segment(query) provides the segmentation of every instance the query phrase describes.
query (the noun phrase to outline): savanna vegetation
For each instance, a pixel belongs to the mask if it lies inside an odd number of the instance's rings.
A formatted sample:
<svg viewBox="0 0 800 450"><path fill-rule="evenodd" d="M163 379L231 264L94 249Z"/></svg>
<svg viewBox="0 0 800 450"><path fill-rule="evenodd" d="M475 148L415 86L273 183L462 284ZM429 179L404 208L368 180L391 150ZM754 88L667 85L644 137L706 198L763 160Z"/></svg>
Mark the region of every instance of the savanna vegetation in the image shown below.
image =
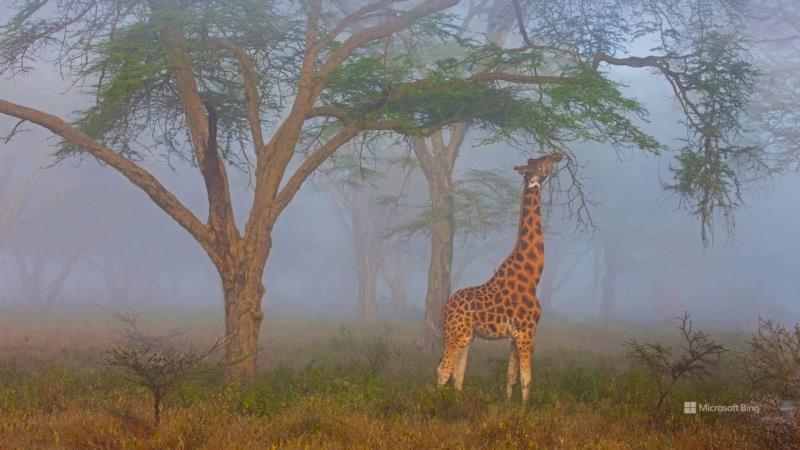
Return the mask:
<svg viewBox="0 0 800 450"><path fill-rule="evenodd" d="M535 448L763 448L765 443L752 413L683 414L683 402L693 400L722 405L738 404L752 394L735 356L723 356L705 377L681 379L664 402L658 422L652 422L658 393L646 366L629 357L629 338L676 347L682 343L675 321L648 325L595 325L556 320L542 322L534 363L534 380L530 408L505 400L506 342L478 342L471 356L464 392L459 396L453 389L435 389L432 381L437 358L415 346L416 330L414 323L365 324L283 317L270 323L264 338L263 369L252 384L225 383L221 368L208 361L208 370L181 381L163 400L164 407L158 428L154 426L148 390L105 364L108 350L125 338L118 323L106 313L94 310L68 313L44 326L28 313L7 311L2 318L2 365L0 395L0 445L4 448ZM180 328L181 345L201 346L214 343L214 315L204 310L193 314L192 326ZM166 332L183 323L184 310L141 317L139 326L148 332ZM707 330L711 337L738 351L746 350L748 337L739 331Z"/></svg>

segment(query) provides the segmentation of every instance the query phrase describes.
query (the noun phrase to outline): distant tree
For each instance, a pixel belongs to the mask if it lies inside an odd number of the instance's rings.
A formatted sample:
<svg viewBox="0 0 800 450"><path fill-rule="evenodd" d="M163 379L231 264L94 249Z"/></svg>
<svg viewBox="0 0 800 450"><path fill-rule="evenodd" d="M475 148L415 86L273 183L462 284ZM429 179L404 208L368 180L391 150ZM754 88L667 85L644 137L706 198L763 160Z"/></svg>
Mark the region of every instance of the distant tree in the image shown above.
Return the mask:
<svg viewBox="0 0 800 450"><path fill-rule="evenodd" d="M23 184L11 192L6 196L0 196L0 251L8 239L13 227L22 211L25 204L36 185L42 174L44 167L38 164L37 166L23 183ZM6 170L0 181L3 185L10 184L8 181L11 177L13 167L9 165ZM1 190L0 194L4 194Z"/></svg>
<svg viewBox="0 0 800 450"><path fill-rule="evenodd" d="M747 15L748 19L745 30L748 39L754 43L753 58L759 68L761 76L748 109L748 116L753 122L752 126L758 130L758 141L769 150L770 160L761 169L766 171L789 170L800 171L800 115L797 108L800 103L800 6L797 2L781 0L759 0L747 2Z"/></svg>
<svg viewBox="0 0 800 450"><path fill-rule="evenodd" d="M33 173L8 201L10 206L6 211L7 217L13 219L8 226L15 226L8 230L6 236L8 250L16 265L19 276L22 297L27 304L51 307L57 302L70 275L88 249L97 239L97 233L102 229L102 221L93 222L91 213L80 216L75 214L77 197L68 188L53 192L43 176L46 158L42 158L37 164ZM63 239L64 232L73 232L72 239ZM33 203L27 199L34 197L39 200Z"/></svg>
<svg viewBox="0 0 800 450"><path fill-rule="evenodd" d="M500 170L478 169L468 171L459 177L453 177L454 229L454 241L461 252L458 256L452 278L457 281L469 265L497 245L493 238L499 233L507 230L512 223L518 218L519 194L516 180L509 179ZM433 207L432 202L428 200L419 204L406 205L411 212L405 221L392 227L391 234L399 236L405 240L417 235L431 236L431 227L440 217L440 212Z"/></svg>
<svg viewBox="0 0 800 450"><path fill-rule="evenodd" d="M372 156L353 147L337 155L323 171L328 183L331 196L354 253L358 288L357 302L360 319L373 321L376 317L378 297L377 293L378 277L383 273L394 297L404 296L404 279L397 279L398 274L391 274L385 260L396 239L389 234L389 230L401 217L399 200L405 196L413 166L407 156ZM394 269L402 271L402 263L395 252ZM393 298L396 304L400 298Z"/></svg>
<svg viewBox="0 0 800 450"><path fill-rule="evenodd" d="M52 248L40 241L34 242L18 236L13 239L10 246L20 277L22 295L27 303L51 307L56 303L69 276L78 263L80 258L94 241L93 236L86 236L76 243L65 248Z"/></svg>
<svg viewBox="0 0 800 450"><path fill-rule="evenodd" d="M455 203L455 185L453 175L457 158L471 125L469 121L462 120L449 127L434 131L429 138L409 135L409 143L414 151L427 183L431 208L427 224L431 247L426 296L424 310L422 344L427 350L431 350L440 332L440 318L443 305L451 293L455 236L457 232L456 216L458 209ZM485 35L481 40L493 48L502 47L513 22L513 16L507 2L499 0L471 2L454 38L459 41L469 31L473 21L481 16L486 16L487 23ZM491 62L503 63L502 57L497 60L489 55L470 60L470 64L491 67ZM421 44L414 44L410 36L405 38L411 47L427 48ZM522 65L534 65L532 60L522 57ZM504 107L502 102L489 107L495 109ZM451 46L444 45L444 51L452 50ZM518 69L510 64L511 73ZM452 70L458 70L459 66L454 64Z"/></svg>
<svg viewBox="0 0 800 450"><path fill-rule="evenodd" d="M140 249L132 249L127 246L113 246L109 247L102 247L96 254L88 255L85 259L100 275L106 287L108 302L116 307L132 307L131 302L135 301L139 306L143 306L156 300L159 277L159 272L165 268L159 266L159 262L155 257Z"/></svg>
<svg viewBox="0 0 800 450"><path fill-rule="evenodd" d="M381 275L390 292L390 297L394 315L399 318L404 317L408 310L406 266L408 259L408 251L406 243L399 239L391 239L386 257L381 265Z"/></svg>
<svg viewBox="0 0 800 450"><path fill-rule="evenodd" d="M549 235L547 250L547 263L541 279L537 289L537 295L545 312L553 308L553 299L560 290L568 284L575 270L585 258L592 248L564 231L558 234L552 231ZM548 235L547 230L544 232Z"/></svg>

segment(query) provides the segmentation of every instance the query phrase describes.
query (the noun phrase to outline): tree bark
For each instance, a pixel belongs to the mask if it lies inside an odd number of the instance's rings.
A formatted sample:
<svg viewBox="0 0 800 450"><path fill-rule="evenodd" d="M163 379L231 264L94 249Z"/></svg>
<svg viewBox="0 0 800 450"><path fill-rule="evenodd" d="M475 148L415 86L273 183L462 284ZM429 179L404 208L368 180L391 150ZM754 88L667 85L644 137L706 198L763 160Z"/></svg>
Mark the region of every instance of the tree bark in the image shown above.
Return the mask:
<svg viewBox="0 0 800 450"><path fill-rule="evenodd" d="M451 292L451 277L455 224L452 183L452 173L448 173L446 178L434 180L434 187L431 191L431 198L436 217L431 225L431 256L428 274L428 284L426 296L423 328L422 347L428 351L432 351L441 334L441 311Z"/></svg>
<svg viewBox="0 0 800 450"><path fill-rule="evenodd" d="M441 314L443 306L451 293L453 250L455 223L453 169L457 155L469 127L464 123L458 123L453 126L450 132L449 141L445 144L443 132L439 131L432 134L429 147L424 140L412 138L413 147L423 173L427 181L433 215L430 225L431 241L431 256L429 268L423 325L420 347L427 351L432 351L441 333Z"/></svg>
<svg viewBox="0 0 800 450"><path fill-rule="evenodd" d="M227 339L226 352L226 368L225 372L228 379L240 381L251 381L255 378L257 371L257 354L259 350L259 342L260 328L263 317L261 302L265 292L265 288L260 275L264 270L246 270L246 263L232 270L220 270L223 289L225 308L225 330Z"/></svg>

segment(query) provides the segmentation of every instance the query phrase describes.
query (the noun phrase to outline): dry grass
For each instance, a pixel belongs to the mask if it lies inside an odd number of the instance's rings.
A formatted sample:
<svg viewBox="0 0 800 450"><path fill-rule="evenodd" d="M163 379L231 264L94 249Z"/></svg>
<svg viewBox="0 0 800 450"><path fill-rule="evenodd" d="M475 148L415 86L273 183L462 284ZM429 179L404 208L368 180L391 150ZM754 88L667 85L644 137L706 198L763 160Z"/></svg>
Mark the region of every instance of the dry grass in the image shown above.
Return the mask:
<svg viewBox="0 0 800 450"><path fill-rule="evenodd" d="M644 373L626 363L622 343L631 338L669 341L670 328L648 330L622 325L616 327L552 322L540 329L535 359L532 405L527 409L503 399L508 344L478 342L470 357L465 392L460 397L454 391L433 389L433 374L438 355L423 355L414 346L416 324L379 324L363 327L323 320L300 319L268 320L265 324L264 351L261 357L263 372L254 384L242 386L224 384L217 372L184 384L167 401L161 425L154 429L150 419L150 403L146 392L98 364L118 333L106 315L98 312L51 312L44 321L32 312L5 311L0 320L0 448L216 449L231 448L562 448L636 449L643 448L758 448L738 416L720 414L682 415L681 402L688 399L723 404L745 401L726 364L709 381L681 384L666 407L665 421L654 427L649 418L655 393ZM179 311L148 318L156 327L174 328L176 324L193 324L182 329L196 341L212 340L218 331L214 313L200 312L185 320ZM730 333L721 339L736 340Z"/></svg>

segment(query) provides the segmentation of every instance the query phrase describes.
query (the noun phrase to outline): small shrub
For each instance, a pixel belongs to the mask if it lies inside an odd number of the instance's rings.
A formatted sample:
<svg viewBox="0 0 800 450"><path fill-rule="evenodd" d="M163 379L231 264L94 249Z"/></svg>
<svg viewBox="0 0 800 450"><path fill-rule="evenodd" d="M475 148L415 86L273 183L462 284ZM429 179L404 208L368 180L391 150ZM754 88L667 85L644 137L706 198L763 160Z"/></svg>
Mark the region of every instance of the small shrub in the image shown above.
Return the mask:
<svg viewBox="0 0 800 450"><path fill-rule="evenodd" d="M651 378L656 384L659 396L653 411L653 420L657 418L660 413L662 405L680 379L692 377L699 377L708 375L710 367L716 363L720 355L728 351L726 347L711 340L706 333L700 330L694 330L688 312L678 318L679 322L678 329L684 342L677 353L673 348L657 343L640 343L634 339L627 344L630 346L629 357L645 365Z"/></svg>
<svg viewBox="0 0 800 450"><path fill-rule="evenodd" d="M759 406L760 414L754 418L752 427L758 437L766 447L780 449L800 448L800 411L796 406L800 398L800 322L791 328L770 320L760 319L758 331L748 342L748 351L738 356L752 395L754 403Z"/></svg>
<svg viewBox="0 0 800 450"><path fill-rule="evenodd" d="M108 351L105 361L106 365L120 369L134 382L148 389L153 396L153 415L155 426L159 424L163 397L178 384L208 369L205 364L206 360L223 349L226 342L223 338L215 340L209 347L202 350L186 349L181 351L176 344L177 334L173 333L166 335L147 335L142 333L137 326L137 314L114 314L124 325L124 342Z"/></svg>

